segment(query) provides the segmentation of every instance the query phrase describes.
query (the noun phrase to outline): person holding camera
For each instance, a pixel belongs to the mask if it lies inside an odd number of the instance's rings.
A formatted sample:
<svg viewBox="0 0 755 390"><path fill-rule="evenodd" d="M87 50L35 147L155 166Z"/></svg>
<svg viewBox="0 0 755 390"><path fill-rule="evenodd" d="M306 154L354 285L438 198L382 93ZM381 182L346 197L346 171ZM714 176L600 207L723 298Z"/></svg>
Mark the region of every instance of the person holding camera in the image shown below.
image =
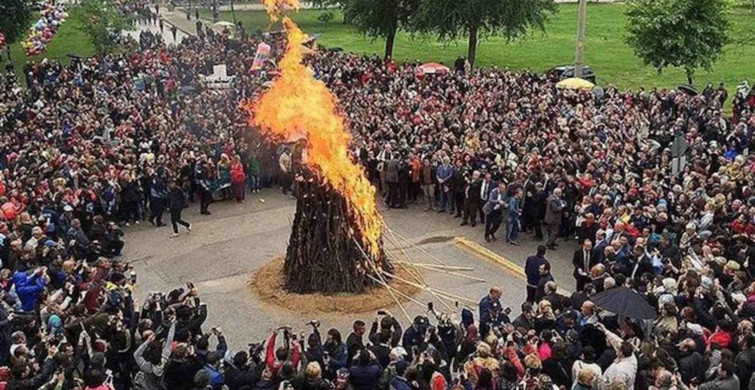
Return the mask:
<svg viewBox="0 0 755 390"><path fill-rule="evenodd" d="M257 372L258 366L250 355L260 354L261 350L257 351L257 346L254 344L250 346L250 352L244 351L237 352L233 357L231 364L226 364L224 373L225 375L225 384L229 390L238 390L245 387L251 387L256 381L259 376Z"/></svg>
<svg viewBox="0 0 755 390"><path fill-rule="evenodd" d="M389 335L390 345L393 348L399 345L403 331L401 325L395 317L387 310L379 310L371 326L368 338L373 344L377 344L380 334L385 333Z"/></svg>
<svg viewBox="0 0 755 390"><path fill-rule="evenodd" d="M422 344L428 327L429 325L427 317L421 316L416 316L412 324L404 333L402 341L402 346L407 353L407 360L411 361L415 358L419 348Z"/></svg>
<svg viewBox="0 0 755 390"><path fill-rule="evenodd" d="M349 369L354 390L378 390L379 379L380 379L382 373L382 369L373 353L367 350L361 350L355 363Z"/></svg>
<svg viewBox="0 0 755 390"><path fill-rule="evenodd" d="M288 326L283 326L273 330L267 341L267 347L265 363L270 370L274 378L278 372L286 361L290 360L293 367L297 367L299 363L300 359L301 348L299 343L294 336L293 339L290 335L291 328ZM283 346L275 348L278 333L283 331L286 343L289 347L288 348Z"/></svg>
<svg viewBox="0 0 755 390"><path fill-rule="evenodd" d="M333 328L327 332L327 339L324 345L323 359L326 369L326 378L335 378L340 369L348 369L349 362L348 357L348 349L346 343L343 342L340 332L337 329Z"/></svg>
<svg viewBox="0 0 755 390"><path fill-rule="evenodd" d="M157 335L154 331L148 330L142 336L145 341L137 348L133 355L136 363L140 371L135 378L135 383L145 390L162 390L162 378L165 371L165 367L170 358L171 352L171 348L175 333L176 325L175 321L171 321L171 325L167 337L162 344L157 339Z"/></svg>

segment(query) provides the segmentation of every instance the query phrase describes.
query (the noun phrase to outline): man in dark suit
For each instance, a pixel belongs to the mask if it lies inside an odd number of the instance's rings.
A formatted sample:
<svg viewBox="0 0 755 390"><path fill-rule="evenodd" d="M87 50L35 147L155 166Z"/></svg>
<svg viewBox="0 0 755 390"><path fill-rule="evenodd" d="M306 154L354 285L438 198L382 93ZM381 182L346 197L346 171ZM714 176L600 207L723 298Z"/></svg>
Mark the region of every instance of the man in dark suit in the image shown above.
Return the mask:
<svg viewBox="0 0 755 390"><path fill-rule="evenodd" d="M546 225L546 231L548 235L546 246L550 249L556 249L556 245L555 241L558 235L562 221L563 216L566 206L566 202L561 199L562 191L558 186L547 199L546 210L544 221Z"/></svg>
<svg viewBox="0 0 755 390"><path fill-rule="evenodd" d="M535 295L541 275L539 269L541 265L548 263L548 261L545 256L546 251L546 247L542 245L538 245L536 254L527 258L525 264L525 272L527 280L526 291L527 289L527 295L526 302L535 302Z"/></svg>
<svg viewBox="0 0 755 390"><path fill-rule="evenodd" d="M636 245L633 252L631 268L627 269L628 273L626 276L635 280L635 282L639 282L642 276L646 273L653 273L652 261L649 255L645 252L645 247L641 245Z"/></svg>
<svg viewBox="0 0 755 390"><path fill-rule="evenodd" d="M578 232L579 242L584 242L585 239L589 239L590 241L595 242L596 238L596 234L599 229L599 225L595 219L595 215L591 213L586 213L585 218L580 227Z"/></svg>
<svg viewBox="0 0 755 390"><path fill-rule="evenodd" d="M482 182L479 171L473 171L472 176L466 183L464 197L465 197L463 219L461 226L468 225L471 219L471 225L472 227L476 226L476 221L477 211L479 207Z"/></svg>
<svg viewBox="0 0 755 390"><path fill-rule="evenodd" d="M386 179L389 191L388 200L388 206L391 208L395 208L399 206L399 188L400 162L395 154L391 154L388 158L385 166L386 174Z"/></svg>
<svg viewBox="0 0 755 390"><path fill-rule="evenodd" d="M489 197L490 193L495 186L492 180L492 175L488 172L484 176L480 184L479 198L480 200L478 203L478 212L480 219L480 223L485 224L485 214L483 209Z"/></svg>
<svg viewBox="0 0 755 390"><path fill-rule="evenodd" d="M573 259L574 270L573 275L576 281L576 291L582 291L585 284L591 282L590 273L591 267L597 264L596 256L593 255L592 248L592 241L585 239L581 248L578 249L574 252Z"/></svg>
<svg viewBox="0 0 755 390"><path fill-rule="evenodd" d="M496 188L492 190L484 207L484 211L486 216L485 235L485 241L490 242L496 240L495 233L501 225L505 200L505 185L503 182L499 182Z"/></svg>
<svg viewBox="0 0 755 390"><path fill-rule="evenodd" d="M348 362L352 362L355 356L361 351L365 348L363 341L363 336L366 332L366 324L360 320L356 320L353 324L353 331L349 335L346 342L347 346L348 356Z"/></svg>

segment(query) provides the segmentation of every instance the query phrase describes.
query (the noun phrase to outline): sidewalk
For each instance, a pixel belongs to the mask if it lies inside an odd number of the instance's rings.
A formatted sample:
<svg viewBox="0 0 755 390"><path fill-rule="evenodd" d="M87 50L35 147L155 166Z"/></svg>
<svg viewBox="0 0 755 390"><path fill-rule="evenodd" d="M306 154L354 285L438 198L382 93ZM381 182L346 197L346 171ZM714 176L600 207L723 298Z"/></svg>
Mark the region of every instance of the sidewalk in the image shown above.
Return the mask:
<svg viewBox="0 0 755 390"><path fill-rule="evenodd" d="M165 8L160 9L159 17L161 18L170 25L175 25L177 29L185 34L193 36L197 36L195 15L192 11L191 20L187 20L186 13L181 8L176 8L172 11ZM212 21L200 18L200 20L205 27L208 27L218 33L222 32L224 26L216 26Z"/></svg>
<svg viewBox="0 0 755 390"><path fill-rule="evenodd" d="M171 30L171 23L164 23L164 28L162 32L160 31L159 24L145 24L139 23L134 30L126 31L125 33L133 38L137 41L139 41L139 36L142 31L148 31L154 34L160 34L166 44L177 44L185 37L189 35L180 29L177 32L176 37L174 40Z"/></svg>
<svg viewBox="0 0 755 390"><path fill-rule="evenodd" d="M233 9L236 11L260 11L264 10L264 6L260 3L256 3L250 4L234 4ZM309 2L301 2L300 9L310 9L317 8L313 3ZM231 11L231 5L222 5L218 7L218 11Z"/></svg>

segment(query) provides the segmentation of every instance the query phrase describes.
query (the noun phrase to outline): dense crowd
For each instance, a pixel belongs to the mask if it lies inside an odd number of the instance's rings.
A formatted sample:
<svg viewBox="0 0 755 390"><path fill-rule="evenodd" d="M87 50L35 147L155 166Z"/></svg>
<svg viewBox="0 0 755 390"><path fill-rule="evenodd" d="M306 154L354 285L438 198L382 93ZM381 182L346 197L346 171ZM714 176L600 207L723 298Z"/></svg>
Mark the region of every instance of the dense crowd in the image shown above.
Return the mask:
<svg viewBox="0 0 755 390"><path fill-rule="evenodd" d="M273 330L269 339L244 351L230 351L221 329L204 327L208 311L193 285L150 296L139 305L132 294L137 275L119 256L124 244L122 227L144 221L162 227L164 211L169 211L174 235L190 227L180 213L194 199L206 215L213 199L244 200L245 193L272 185L295 191L296 150L266 144L249 126L238 102L256 97L276 74L273 60L260 71L250 71L258 42L271 44L271 58L280 58L284 44L282 35L255 35L242 43L207 28L199 38L187 37L178 45L167 46L159 35L143 32L138 42L125 42L124 54L73 60L69 66L46 60L24 66L25 90L10 70L0 84L0 297L0 388L13 389L307 389L488 389L755 389L755 338L752 321L755 314L755 244L755 161L749 152L755 128L755 93L744 83L731 98L723 87L708 87L699 94L669 90L620 91L610 86L602 93L556 89L553 75L458 67L450 73L417 75L417 63L403 64L322 49L306 59L318 77L335 92L354 135L353 150L390 208L415 204L460 218L462 225L485 225L484 239L495 242L498 226L505 225L505 242L518 246L520 231L548 241L526 263L528 297L516 316L500 305L501 291L494 287L475 310L419 316L403 326L389 313L380 313L370 326L357 320L347 338L334 328L321 335L317 321L307 338L287 327ZM640 321L603 310L591 301L595 294L617 288L633 288L659 312L655 321ZM559 239L576 239L582 247L573 254L576 293L562 297L559 285L572 289L572 283L554 280L545 251L558 249ZM201 81L219 63L224 63L235 82L227 89L208 89ZM153 22L157 13L144 6L134 10ZM731 120L722 113L727 103L734 107Z"/></svg>

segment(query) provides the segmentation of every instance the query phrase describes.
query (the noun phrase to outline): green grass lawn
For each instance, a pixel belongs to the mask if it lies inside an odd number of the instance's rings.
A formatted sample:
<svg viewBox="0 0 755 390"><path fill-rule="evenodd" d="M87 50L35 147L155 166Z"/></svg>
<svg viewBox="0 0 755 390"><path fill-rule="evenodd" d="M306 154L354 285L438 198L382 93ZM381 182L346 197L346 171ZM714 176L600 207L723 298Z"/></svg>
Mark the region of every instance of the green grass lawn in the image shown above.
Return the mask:
<svg viewBox="0 0 755 390"><path fill-rule="evenodd" d="M79 19L76 17L77 9L75 8L69 11L69 16L60 28L52 40L47 46L47 52L37 56L27 57L23 50L21 43L19 42L11 46L11 56L15 71L22 83L26 83L22 75L22 67L28 59L38 62L45 58L52 59L57 59L66 65L71 61L67 54L72 54L87 57L94 54L94 49L86 35L78 29ZM31 21L34 23L38 20L36 14Z"/></svg>
<svg viewBox="0 0 755 390"><path fill-rule="evenodd" d="M597 74L599 84L614 84L621 88L653 87L673 87L687 82L683 70L669 69L659 75L652 67L645 66L625 42L625 4L593 4L588 5L585 56L585 61ZM559 5L559 12L548 22L545 33L534 32L526 39L509 43L497 36L482 40L478 50L477 64L481 66L494 66L543 71L555 66L574 63L574 55L577 9L575 4ZM351 52L383 54L384 39L372 40L361 35L352 27L342 23L340 14L327 25L317 20L321 10L305 10L293 15L303 30L311 34L322 34L318 40L320 44L330 47L339 47ZM711 73L700 69L695 76L695 85L703 86L708 82L724 82L731 91L744 78L755 76L755 44L743 45L728 45ZM412 37L407 33L400 33L395 42L394 57L400 61L408 60L435 61L451 65L457 56L465 56L467 51L466 39L443 45L431 37ZM754 34L755 14L744 8L735 8L731 13L732 37L737 38L748 32ZM235 13L249 31L279 29L279 25L271 24L263 11L244 11ZM221 19L232 20L231 12L221 12Z"/></svg>

